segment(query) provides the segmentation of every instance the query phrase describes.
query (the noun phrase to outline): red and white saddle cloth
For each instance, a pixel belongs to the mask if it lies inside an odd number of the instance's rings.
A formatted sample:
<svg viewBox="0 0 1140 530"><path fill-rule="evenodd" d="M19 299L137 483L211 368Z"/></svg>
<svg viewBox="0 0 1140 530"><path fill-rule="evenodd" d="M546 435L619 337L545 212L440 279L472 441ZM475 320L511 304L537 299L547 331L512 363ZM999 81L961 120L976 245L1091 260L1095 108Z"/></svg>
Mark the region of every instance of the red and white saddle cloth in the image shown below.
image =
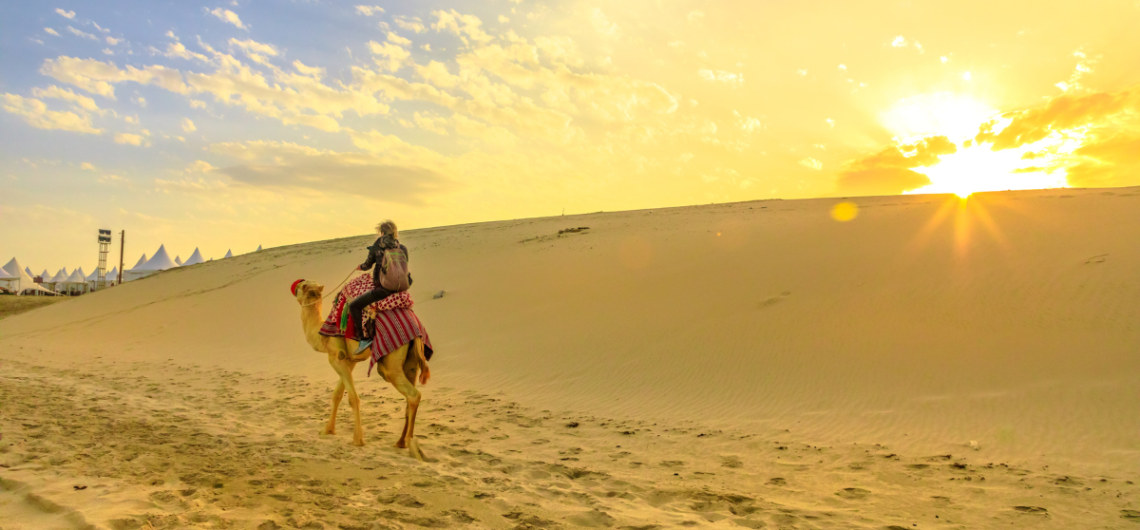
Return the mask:
<svg viewBox="0 0 1140 530"><path fill-rule="evenodd" d="M365 335L374 339L371 347L372 357L368 373L370 375L372 368L381 358L407 344L417 337L423 339L425 350L425 357L430 360L434 352L426 328L411 309L414 303L410 295L406 290L383 299L365 308L363 318ZM353 336L351 320L348 316L347 303L354 298L372 290L373 282L370 275L361 275L347 283L334 300L333 305L325 322L320 329L321 335L342 337L348 334Z"/></svg>

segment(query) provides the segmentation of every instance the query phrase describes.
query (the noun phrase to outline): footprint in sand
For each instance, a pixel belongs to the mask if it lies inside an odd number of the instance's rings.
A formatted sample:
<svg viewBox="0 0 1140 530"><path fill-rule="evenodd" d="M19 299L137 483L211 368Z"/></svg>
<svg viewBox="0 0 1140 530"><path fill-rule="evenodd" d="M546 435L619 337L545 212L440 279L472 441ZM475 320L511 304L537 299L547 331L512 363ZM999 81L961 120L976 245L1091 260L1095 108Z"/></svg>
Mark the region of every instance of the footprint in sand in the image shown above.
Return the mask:
<svg viewBox="0 0 1140 530"><path fill-rule="evenodd" d="M772 296L765 299L760 304L761 308L767 308L776 305L784 300L792 294L790 291L784 291L778 295Z"/></svg>
<svg viewBox="0 0 1140 530"><path fill-rule="evenodd" d="M838 491L835 495L848 500L858 500L865 499L871 492L864 489L851 487Z"/></svg>

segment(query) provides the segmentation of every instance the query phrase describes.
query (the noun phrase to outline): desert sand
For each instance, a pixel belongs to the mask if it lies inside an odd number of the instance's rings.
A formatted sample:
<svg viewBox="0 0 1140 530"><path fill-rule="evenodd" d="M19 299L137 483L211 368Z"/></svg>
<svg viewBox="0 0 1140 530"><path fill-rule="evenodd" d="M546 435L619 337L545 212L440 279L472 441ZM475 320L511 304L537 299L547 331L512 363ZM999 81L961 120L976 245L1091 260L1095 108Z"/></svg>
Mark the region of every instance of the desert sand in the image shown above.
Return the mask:
<svg viewBox="0 0 1140 530"><path fill-rule="evenodd" d="M362 399L366 446L352 447L350 410L342 406L338 434L320 437L336 375L305 342L290 285L298 277L321 282L329 293L363 257L372 235L282 247L172 271L0 320L0 529L111 528L674 528L1140 528L1140 188L1047 190L978 194L965 201L949 196L857 197L858 217L842 223L828 215L839 199L764 201L506 221L405 231L401 240L410 248L416 308L436 348L416 430L429 461L420 463L392 447L403 418L403 398L361 364L355 371Z"/></svg>

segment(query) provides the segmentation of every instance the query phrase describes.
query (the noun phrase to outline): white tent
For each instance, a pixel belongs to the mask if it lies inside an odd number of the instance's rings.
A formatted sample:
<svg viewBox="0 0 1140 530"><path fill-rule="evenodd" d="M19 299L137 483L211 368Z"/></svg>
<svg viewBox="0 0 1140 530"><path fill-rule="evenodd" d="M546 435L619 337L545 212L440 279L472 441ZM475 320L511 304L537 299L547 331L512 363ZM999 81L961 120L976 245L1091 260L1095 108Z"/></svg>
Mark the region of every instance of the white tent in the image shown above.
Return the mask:
<svg viewBox="0 0 1140 530"><path fill-rule="evenodd" d="M179 267L169 256L163 244L155 253L146 263L139 265L127 272L131 280L142 278L164 270Z"/></svg>
<svg viewBox="0 0 1140 530"><path fill-rule="evenodd" d="M85 277L85 281L91 282L93 281L97 281L98 277L98 268L96 268L92 273L86 276ZM82 270L82 268L79 269Z"/></svg>
<svg viewBox="0 0 1140 530"><path fill-rule="evenodd" d="M118 270L116 266L106 274L105 279L108 285L115 284L113 283L118 282Z"/></svg>
<svg viewBox="0 0 1140 530"><path fill-rule="evenodd" d="M42 281L46 281L50 280L51 276L47 269L44 269L42 273L38 276L40 277Z"/></svg>
<svg viewBox="0 0 1140 530"><path fill-rule="evenodd" d="M176 256L174 260L175 264L179 265L177 266L182 266L183 264L182 260L181 260L180 256Z"/></svg>
<svg viewBox="0 0 1140 530"><path fill-rule="evenodd" d="M12 292L17 292L19 285L20 276L10 274L4 269L0 268L0 287Z"/></svg>
<svg viewBox="0 0 1140 530"><path fill-rule="evenodd" d="M12 281L4 282L9 288L20 294L54 294L52 291L34 282L33 278L23 269L19 266L17 258L13 258L2 268L7 275L17 277L18 281Z"/></svg>
<svg viewBox="0 0 1140 530"><path fill-rule="evenodd" d="M179 265L182 266L188 266L197 264L205 262L198 248L195 248L193 254L184 262Z"/></svg>
<svg viewBox="0 0 1140 530"><path fill-rule="evenodd" d="M148 258L146 254L144 252L136 264L131 268L133 269L138 268L145 264L148 260Z"/></svg>
<svg viewBox="0 0 1140 530"><path fill-rule="evenodd" d="M25 274L26 272L29 276L33 276L33 274L30 269L29 267L25 267Z"/></svg>
<svg viewBox="0 0 1140 530"><path fill-rule="evenodd" d="M232 250L227 250L227 252L223 259L233 257Z"/></svg>
<svg viewBox="0 0 1140 530"><path fill-rule="evenodd" d="M76 269L64 280L56 285L56 291L70 294L79 294L87 292L87 281L81 267Z"/></svg>
<svg viewBox="0 0 1140 530"><path fill-rule="evenodd" d="M260 251L262 250L262 246L260 244L259 246L256 250L256 251Z"/></svg>
<svg viewBox="0 0 1140 530"><path fill-rule="evenodd" d="M59 270L50 280L53 283L57 283L64 282L68 279L69 275L65 267ZM45 282L47 281L45 278Z"/></svg>

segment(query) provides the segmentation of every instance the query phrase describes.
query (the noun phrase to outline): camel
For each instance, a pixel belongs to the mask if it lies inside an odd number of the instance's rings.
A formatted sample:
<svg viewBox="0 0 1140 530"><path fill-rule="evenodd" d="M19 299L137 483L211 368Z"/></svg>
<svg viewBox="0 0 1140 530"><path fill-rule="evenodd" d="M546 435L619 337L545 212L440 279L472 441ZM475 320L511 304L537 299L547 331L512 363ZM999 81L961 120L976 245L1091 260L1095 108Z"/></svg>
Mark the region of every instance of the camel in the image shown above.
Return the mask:
<svg viewBox="0 0 1140 530"><path fill-rule="evenodd" d="M324 320L321 315L323 285L307 280L297 284L296 298L301 307L301 320L307 343L315 350L328 354L328 362L337 373L340 379L333 393L331 414L322 434L334 435L337 411L346 389L354 415L355 425L353 440L355 446L364 446L359 398L354 385L352 372L357 363L368 359L372 353L368 350L358 355L352 355L358 345L357 341L321 335L319 331ZM378 373L407 399L404 429L394 447L401 449L407 448L413 457L422 462L425 458L414 436L414 425L421 394L416 387L417 370L419 370L419 383L424 384L431 377L424 351L424 343L420 337L386 355L378 365Z"/></svg>

